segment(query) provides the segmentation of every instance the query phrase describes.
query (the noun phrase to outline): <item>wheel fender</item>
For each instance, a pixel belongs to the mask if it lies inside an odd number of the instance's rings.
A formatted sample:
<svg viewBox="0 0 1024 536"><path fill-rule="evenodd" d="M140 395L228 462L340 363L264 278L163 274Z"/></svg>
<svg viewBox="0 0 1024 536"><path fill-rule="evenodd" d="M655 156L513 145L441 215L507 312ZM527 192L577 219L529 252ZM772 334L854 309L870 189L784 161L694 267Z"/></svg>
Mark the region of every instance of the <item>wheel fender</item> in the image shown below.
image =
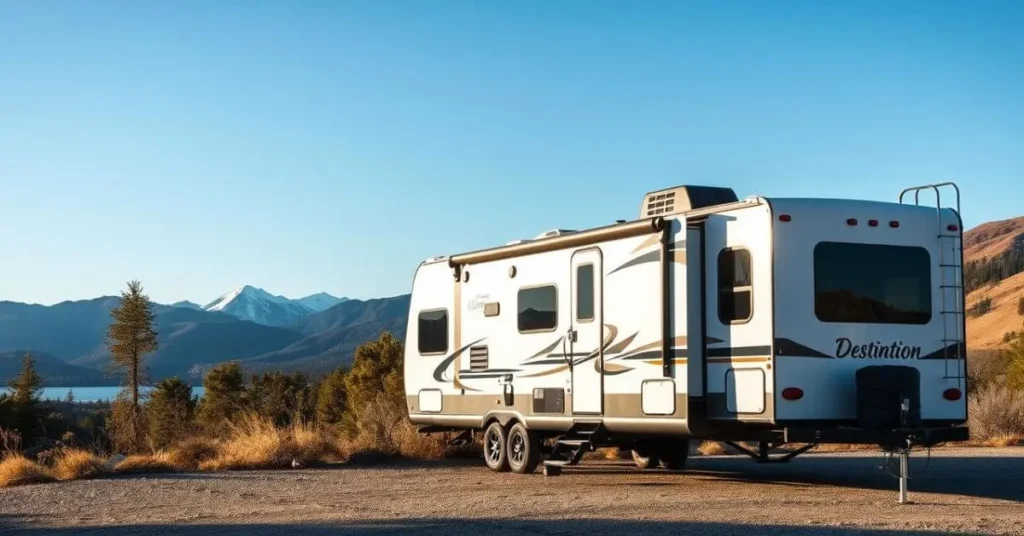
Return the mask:
<svg viewBox="0 0 1024 536"><path fill-rule="evenodd" d="M485 414L484 419L485 426L492 421L498 421L503 426L507 426L513 421L521 423L528 430L529 426L526 420L522 414L516 411L502 410L495 410Z"/></svg>

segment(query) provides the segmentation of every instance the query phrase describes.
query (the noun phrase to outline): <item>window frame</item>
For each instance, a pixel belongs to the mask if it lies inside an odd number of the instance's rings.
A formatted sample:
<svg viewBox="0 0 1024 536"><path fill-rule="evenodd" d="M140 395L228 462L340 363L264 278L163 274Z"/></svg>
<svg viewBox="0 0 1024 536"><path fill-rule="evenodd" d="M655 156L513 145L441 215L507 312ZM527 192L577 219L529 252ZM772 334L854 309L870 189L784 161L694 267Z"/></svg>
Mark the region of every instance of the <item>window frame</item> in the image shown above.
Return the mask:
<svg viewBox="0 0 1024 536"><path fill-rule="evenodd" d="M554 332L558 329L559 321L559 306L558 302L559 296L558 284L552 283L546 283L524 286L518 288L516 297L517 315L516 321L518 333L523 334L546 333ZM554 300L555 308L555 323L550 329L542 329L522 330L520 324L520 318L522 313L520 309L521 293L525 290L532 290L549 287L554 288L555 296Z"/></svg>
<svg viewBox="0 0 1024 536"><path fill-rule="evenodd" d="M597 308L596 301L597 294L596 289L596 265L592 262L581 263L576 265L576 270L574 279L576 295L575 294L573 317L575 323L593 323L596 319ZM590 289L591 303L591 315L587 318L579 318L579 270L584 267L590 267L591 273L591 285Z"/></svg>
<svg viewBox="0 0 1024 536"><path fill-rule="evenodd" d="M427 356L444 355L449 351L450 340L448 327L451 316L447 307L427 309L420 310L417 314L417 350L421 356ZM422 352L422 331L420 327L421 318L424 313L434 313L436 312L443 312L446 327L444 335L445 341L444 348L438 351Z"/></svg>
<svg viewBox="0 0 1024 536"><path fill-rule="evenodd" d="M932 271L932 253L927 247L916 245L906 245L856 242L847 242L835 240L823 240L816 243L812 251L812 307L815 319L819 322L826 324L882 325L883 326L927 326L935 319L935 288ZM857 320L837 320L833 319L827 320L820 317L817 305L818 301L818 249L822 246L842 246L846 245L861 246L874 246L904 248L911 250L919 250L924 253L926 270L922 272L925 276L927 285L928 315L927 320L923 322L882 322L878 321L872 322Z"/></svg>
<svg viewBox="0 0 1024 536"><path fill-rule="evenodd" d="M717 315L720 323L724 325L740 325L750 323L754 314L754 280L753 253L750 248L742 246L732 246L721 249L716 259L717 295ZM734 254L741 251L746 252L749 258L749 277L750 285L746 286L733 286L734 282L733 274L730 274L731 281L729 287L723 287L721 267L723 255L728 254ZM733 295L738 291L742 292L745 291L749 293L749 314L744 318L737 318L727 322L723 315L723 311L722 307L723 299L723 295L727 291Z"/></svg>

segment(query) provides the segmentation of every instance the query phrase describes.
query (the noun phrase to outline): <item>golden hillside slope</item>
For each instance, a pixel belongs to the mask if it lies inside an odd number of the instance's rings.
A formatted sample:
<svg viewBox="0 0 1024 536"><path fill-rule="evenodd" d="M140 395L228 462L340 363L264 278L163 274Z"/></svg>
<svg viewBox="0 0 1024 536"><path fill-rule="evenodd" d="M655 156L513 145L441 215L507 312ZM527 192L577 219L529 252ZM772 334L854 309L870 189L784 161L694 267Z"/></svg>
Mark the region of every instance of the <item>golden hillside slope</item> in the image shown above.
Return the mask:
<svg viewBox="0 0 1024 536"><path fill-rule="evenodd" d="M964 262L967 263L985 258L991 259L1005 252L1015 245L1024 243L1024 217L995 221L982 224L965 232L963 240L964 250Z"/></svg>
<svg viewBox="0 0 1024 536"><path fill-rule="evenodd" d="M984 287L968 294L965 305L969 311L980 300L986 296L991 299L992 307L988 313L978 317L967 316L967 341L969 349L988 349L1004 347L1003 336L1008 331L1024 331L1024 316L1020 316L1017 311L1019 298L1024 296L1024 273L1019 273L992 286Z"/></svg>
<svg viewBox="0 0 1024 536"><path fill-rule="evenodd" d="M1003 341L1004 333L1011 331L1024 331L1024 318L1017 313L1018 301L1024 294L1024 273L1019 273L992 286L987 286L972 292L965 298L968 311L985 296L992 300L992 307L991 311L979 317L967 316L967 341L970 349L989 349L1002 347L1006 345ZM1024 216L1000 221L987 222L965 232L963 242L965 264L984 259L994 259L1016 247L1024 246Z"/></svg>

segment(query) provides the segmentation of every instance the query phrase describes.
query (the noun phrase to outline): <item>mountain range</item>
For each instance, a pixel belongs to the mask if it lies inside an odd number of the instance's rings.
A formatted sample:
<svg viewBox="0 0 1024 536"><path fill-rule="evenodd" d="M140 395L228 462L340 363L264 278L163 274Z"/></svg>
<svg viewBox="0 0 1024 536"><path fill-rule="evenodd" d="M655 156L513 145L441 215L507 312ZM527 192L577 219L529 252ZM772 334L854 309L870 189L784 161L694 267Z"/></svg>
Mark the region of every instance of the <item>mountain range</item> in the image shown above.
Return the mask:
<svg viewBox="0 0 1024 536"><path fill-rule="evenodd" d="M203 307L191 302L178 302L171 305L153 304L159 349L145 359L151 380L177 375L194 382L201 381L202 374L216 363L239 359L247 371L254 372L269 369L306 372L312 375L322 374L351 361L356 346L379 336L384 329L403 339L409 302L408 295L362 301L336 297L323 293L295 299L274 295L255 287L247 285L226 294ZM105 340L111 310L120 302L118 297L106 296L89 300L68 301L49 306L0 301L0 380L7 380L20 369L21 357L30 350L36 358L36 364L48 386L115 384L117 379L106 373L110 359Z"/></svg>

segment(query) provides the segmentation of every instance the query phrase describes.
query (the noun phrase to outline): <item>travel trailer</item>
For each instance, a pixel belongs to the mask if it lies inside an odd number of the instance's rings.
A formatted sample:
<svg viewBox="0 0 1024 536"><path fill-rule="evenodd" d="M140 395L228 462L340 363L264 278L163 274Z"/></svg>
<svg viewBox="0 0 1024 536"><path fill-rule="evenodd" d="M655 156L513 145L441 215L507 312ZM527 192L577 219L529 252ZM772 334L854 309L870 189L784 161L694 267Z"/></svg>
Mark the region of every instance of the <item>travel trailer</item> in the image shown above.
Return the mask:
<svg viewBox="0 0 1024 536"><path fill-rule="evenodd" d="M896 202L832 199L750 197L740 200L729 187L683 186L648 193L643 198L638 219L585 230L554 230L489 249L428 259L418 266L414 278L404 360L404 383L410 420L425 432L464 431L464 438L482 432L486 466L495 471L532 472L542 461L546 475L578 462L585 451L608 445L629 449L640 467L682 468L692 439L727 440L760 461L786 460L819 443L868 443L892 450L967 439L966 358L959 190L952 182L903 190ZM808 444L779 458L769 455L786 442ZM953 188L956 208L943 206L940 195ZM756 450L738 442L754 442Z"/></svg>

